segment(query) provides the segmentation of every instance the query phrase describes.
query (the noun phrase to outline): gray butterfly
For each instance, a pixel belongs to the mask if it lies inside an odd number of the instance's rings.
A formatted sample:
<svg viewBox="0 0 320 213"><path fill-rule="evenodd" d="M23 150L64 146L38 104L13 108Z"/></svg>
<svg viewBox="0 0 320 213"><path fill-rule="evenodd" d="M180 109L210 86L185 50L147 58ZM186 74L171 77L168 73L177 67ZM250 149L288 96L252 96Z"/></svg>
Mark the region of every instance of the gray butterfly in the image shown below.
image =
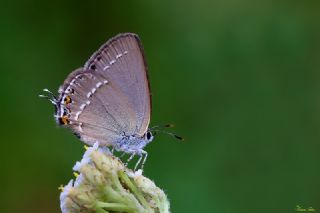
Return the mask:
<svg viewBox="0 0 320 213"><path fill-rule="evenodd" d="M147 157L147 152L142 149L153 140L153 136L152 132L156 132L159 126L148 129L151 111L151 100L147 69L143 48L138 36L131 33L123 33L112 38L103 45L90 58L82 68L78 68L69 75L59 89L59 95L57 99L48 89L43 90L50 93L51 97L40 95L49 99L56 107L55 117L58 124L70 128L81 140L87 144L92 145L96 142L101 146L110 146L119 151L130 154L129 161L136 155L140 156L135 168L136 169L143 157L142 167ZM179 138L181 138L171 133L167 133ZM164 125L168 127L171 125Z"/></svg>

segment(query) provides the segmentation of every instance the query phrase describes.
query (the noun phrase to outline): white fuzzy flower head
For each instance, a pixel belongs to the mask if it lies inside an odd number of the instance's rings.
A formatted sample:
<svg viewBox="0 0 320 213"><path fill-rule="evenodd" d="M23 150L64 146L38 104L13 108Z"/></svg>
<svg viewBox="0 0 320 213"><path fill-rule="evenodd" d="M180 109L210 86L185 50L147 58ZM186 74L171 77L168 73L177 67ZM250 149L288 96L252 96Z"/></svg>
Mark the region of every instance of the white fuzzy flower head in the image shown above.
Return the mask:
<svg viewBox="0 0 320 213"><path fill-rule="evenodd" d="M68 204L66 203L70 202L68 200L68 194L70 194L70 190L72 190L73 184L73 180L70 180L68 184L67 185L63 187L63 190L60 195L60 205L62 212L63 213L69 212L68 211L68 206L67 208Z"/></svg>
<svg viewBox="0 0 320 213"><path fill-rule="evenodd" d="M73 168L74 171L80 171L80 169L82 166L87 164L91 162L91 160L90 156L92 152L98 150L99 148L99 144L97 141L92 147L88 147L86 151L83 156L82 160L80 162L78 161Z"/></svg>
<svg viewBox="0 0 320 213"><path fill-rule="evenodd" d="M71 180L64 188L60 196L60 204L62 213L94 212L101 213L113 212L144 213L169 213L169 203L166 196L163 191L159 188L149 179L143 176L141 171L133 172L124 166L122 162L117 158L113 156L107 148L99 148L97 143L92 147L88 148L84 154L82 160L75 165L73 169L81 174L76 173L76 177L75 181Z"/></svg>

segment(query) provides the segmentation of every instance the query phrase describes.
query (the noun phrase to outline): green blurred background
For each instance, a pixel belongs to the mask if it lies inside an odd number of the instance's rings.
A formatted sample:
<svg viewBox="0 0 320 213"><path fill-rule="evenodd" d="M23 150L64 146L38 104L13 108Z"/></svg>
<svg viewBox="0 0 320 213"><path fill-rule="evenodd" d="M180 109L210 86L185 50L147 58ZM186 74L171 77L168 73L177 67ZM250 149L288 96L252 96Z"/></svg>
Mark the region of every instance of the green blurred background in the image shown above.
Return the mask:
<svg viewBox="0 0 320 213"><path fill-rule="evenodd" d="M277 1L217 1L203 0L186 2L181 0L145 1L42 1L38 0L22 1L1 0L0 14L1 110L1 173L0 212L60 212L58 185L67 183L72 177L72 165L81 158L84 151L83 144L66 129L58 128L53 119L53 105L37 97L44 87L56 91L67 75L74 69L81 66L96 49L109 38L120 32L134 32L139 34L144 45L149 66L153 99L153 112L151 125L171 122L176 125L175 131L187 139L184 144L165 135L161 135L145 149L150 153L144 173L166 191L171 202L172 212L295 212L295 206L312 207L320 212L320 88L319 84L320 54L320 5L318 1L293 1L289 3Z"/></svg>

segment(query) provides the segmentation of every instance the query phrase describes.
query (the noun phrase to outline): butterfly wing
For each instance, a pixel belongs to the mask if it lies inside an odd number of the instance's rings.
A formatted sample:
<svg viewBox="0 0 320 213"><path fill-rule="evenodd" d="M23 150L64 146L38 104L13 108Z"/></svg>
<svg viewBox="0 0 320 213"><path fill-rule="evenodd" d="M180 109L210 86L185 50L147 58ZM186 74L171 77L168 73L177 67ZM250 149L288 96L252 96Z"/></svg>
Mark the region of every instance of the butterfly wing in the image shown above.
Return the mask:
<svg viewBox="0 0 320 213"><path fill-rule="evenodd" d="M142 135L146 132L149 124L151 107L151 101L146 67L141 44L137 36L133 34L120 34L107 42L95 53L91 57L84 67L76 70L69 75L59 90L59 103L57 107L56 117L58 122L71 128L82 140L90 145L98 141L103 145L111 145L120 138L122 134L131 135L135 134Z"/></svg>
<svg viewBox="0 0 320 213"><path fill-rule="evenodd" d="M66 80L60 91L62 91L60 97L59 104L56 116L59 123L65 125L73 130L75 134L79 136L85 142L91 145L97 141L102 145L111 145L124 133L134 131L136 125L135 112L133 111L128 99L116 86L99 74L95 74L90 71L79 69L70 74Z"/></svg>
<svg viewBox="0 0 320 213"><path fill-rule="evenodd" d="M135 113L136 119L136 128L128 134L136 134L142 136L147 130L150 121L151 107L150 87L149 85L147 69L143 48L138 36L136 34L128 33L123 34L120 34L110 40L100 47L100 49L94 53L86 63L84 69L94 70L94 72L100 74L111 82L121 91L118 92L125 94Z"/></svg>

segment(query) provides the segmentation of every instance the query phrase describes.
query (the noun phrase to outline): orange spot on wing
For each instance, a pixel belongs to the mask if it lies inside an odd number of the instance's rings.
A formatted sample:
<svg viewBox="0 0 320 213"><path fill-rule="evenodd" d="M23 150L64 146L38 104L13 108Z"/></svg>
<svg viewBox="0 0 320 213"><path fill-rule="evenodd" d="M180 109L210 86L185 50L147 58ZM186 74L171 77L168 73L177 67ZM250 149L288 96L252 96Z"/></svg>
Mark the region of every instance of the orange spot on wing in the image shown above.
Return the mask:
<svg viewBox="0 0 320 213"><path fill-rule="evenodd" d="M60 124L66 125L70 123L69 118L67 116L63 116L59 118Z"/></svg>
<svg viewBox="0 0 320 213"><path fill-rule="evenodd" d="M70 96L66 96L64 99L64 103L67 104L71 103L72 101Z"/></svg>

